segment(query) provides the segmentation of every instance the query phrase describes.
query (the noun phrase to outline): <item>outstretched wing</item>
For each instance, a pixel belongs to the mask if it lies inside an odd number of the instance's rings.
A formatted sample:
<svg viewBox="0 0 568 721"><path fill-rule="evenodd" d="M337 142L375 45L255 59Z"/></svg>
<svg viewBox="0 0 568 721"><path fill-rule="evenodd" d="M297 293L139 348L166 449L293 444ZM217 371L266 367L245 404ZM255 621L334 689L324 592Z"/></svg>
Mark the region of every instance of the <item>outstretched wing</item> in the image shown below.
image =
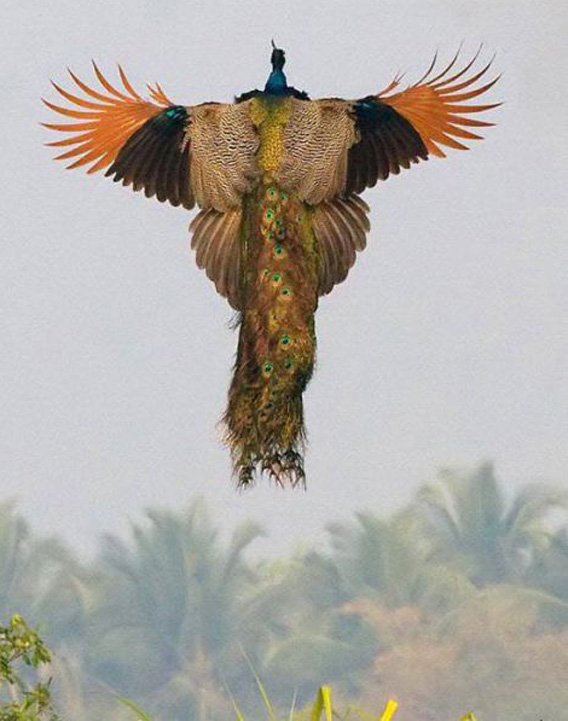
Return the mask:
<svg viewBox="0 0 568 721"><path fill-rule="evenodd" d="M240 207L243 194L250 190L256 174L255 157L258 140L249 112L248 103L234 104L206 103L195 106L176 105L169 100L159 85L148 86L151 99L144 99L134 90L120 66L119 73L124 90L115 89L93 62L96 77L102 90L91 88L70 71L71 78L86 97L75 96L54 83L55 88L73 107L63 107L44 100L49 108L74 121L61 124L43 123L50 129L65 133L68 137L47 144L65 150L55 158L70 161L69 168L87 166L89 174L107 167L106 175L136 191L143 190L146 196L190 209L196 204L217 221L201 226L193 247L207 246L208 253L198 252L198 263L214 281L220 293L228 297L233 306L238 304L237 289L239 229Z"/></svg>
<svg viewBox="0 0 568 721"><path fill-rule="evenodd" d="M55 158L61 160L74 159L68 167L73 168L91 164L87 172L92 173L107 167L106 175L136 190L143 189L148 197L155 195L160 200L190 208L196 203L203 208L212 207L221 212L239 204L243 193L250 189L254 170L254 156L258 142L246 103L240 105L213 103L191 106L174 105L159 86L149 88L151 100L144 99L134 90L120 66L119 72L124 92L111 85L93 62L96 77L105 93L92 89L70 72L72 79L87 97L74 96L53 82L55 89L75 107L67 108L43 101L52 110L77 122L59 124L43 123L48 128L69 134L65 139L49 143L54 147L70 147Z"/></svg>
<svg viewBox="0 0 568 721"><path fill-rule="evenodd" d="M383 92L353 101L325 99L297 105L287 129L288 155L283 171L293 179L303 200L315 206L314 231L320 247L320 294L326 293L345 278L355 258L355 250L361 250L365 244L359 238L363 228L368 229L366 209L357 202L357 194L420 160L427 160L430 154L445 158L442 146L458 149L468 149L463 141L482 139L470 129L494 125L470 116L494 108L500 104L471 105L466 102L488 91L497 82L498 77L484 84L477 84L491 66L492 60L478 72L469 73L479 55L479 51L461 70L452 73L460 53L440 72L434 75L436 57L425 75L415 84L400 92L394 92L401 82L397 77Z"/></svg>
<svg viewBox="0 0 568 721"><path fill-rule="evenodd" d="M188 109L173 104L158 85L154 88L148 86L153 101L143 99L132 87L120 65L118 69L125 93L118 90L106 80L94 62L95 73L104 93L94 90L69 71L72 79L86 97L78 97L52 82L55 89L74 107L62 107L43 99L44 105L74 122L60 124L44 123L47 128L68 134L64 139L50 142L50 146L68 149L56 156L56 160L71 160L68 169L88 166L87 173L93 173L107 167L106 175L138 190L144 189L148 197L156 195L159 200L190 208L196 203L189 182L189 145L187 141L189 116Z"/></svg>
<svg viewBox="0 0 568 721"><path fill-rule="evenodd" d="M398 174L401 168L409 168L411 164L427 159L430 154L446 157L440 145L463 150L468 149L462 140L478 140L482 137L466 128L490 127L493 123L474 119L468 116L497 107L500 103L472 105L466 102L490 90L500 76L481 86L475 84L486 74L492 64L492 60L476 74L468 75L479 55L480 50L460 71L450 74L459 57L459 50L450 63L432 78L437 60L436 55L425 75L413 85L402 91L391 94L401 82L397 77L383 92L354 102L351 109L358 133L358 141L349 150L345 192L361 193L365 188L374 186L379 178L384 180L391 174Z"/></svg>

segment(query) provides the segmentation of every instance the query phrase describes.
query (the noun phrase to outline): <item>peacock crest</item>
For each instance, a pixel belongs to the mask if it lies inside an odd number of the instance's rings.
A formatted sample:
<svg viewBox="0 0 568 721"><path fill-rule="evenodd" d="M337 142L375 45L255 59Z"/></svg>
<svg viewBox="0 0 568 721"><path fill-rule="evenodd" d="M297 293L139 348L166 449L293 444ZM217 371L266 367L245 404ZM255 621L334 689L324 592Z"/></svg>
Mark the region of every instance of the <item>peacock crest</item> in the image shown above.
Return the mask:
<svg viewBox="0 0 568 721"><path fill-rule="evenodd" d="M175 105L158 85L148 87L150 99L140 97L119 65L120 90L110 83L93 62L99 88L94 89L69 71L82 96L74 95L53 82L54 89L70 103L70 108L43 102L69 121L43 125L66 136L47 144L63 150L55 159L70 160L69 168L86 166L89 174L106 168L106 176L160 201L200 210L189 225L197 263L238 313L239 341L224 423L239 487L250 485L260 470L280 484L306 484L303 459L305 440L302 395L313 373L316 347L315 316L319 298L345 279L359 251L365 249L369 208L359 195L378 182L432 155L446 157L442 148L466 149L465 141L481 139L476 130L493 124L473 117L498 105L468 103L491 88L498 78L480 85L492 62L474 72L479 54L458 70L459 52L446 67L436 73L436 57L421 80L400 91L398 76L380 93L351 101L337 98L311 100L306 93L288 85L284 72L285 52L273 44L270 74L263 90L244 91L233 103L205 103L193 106Z"/></svg>

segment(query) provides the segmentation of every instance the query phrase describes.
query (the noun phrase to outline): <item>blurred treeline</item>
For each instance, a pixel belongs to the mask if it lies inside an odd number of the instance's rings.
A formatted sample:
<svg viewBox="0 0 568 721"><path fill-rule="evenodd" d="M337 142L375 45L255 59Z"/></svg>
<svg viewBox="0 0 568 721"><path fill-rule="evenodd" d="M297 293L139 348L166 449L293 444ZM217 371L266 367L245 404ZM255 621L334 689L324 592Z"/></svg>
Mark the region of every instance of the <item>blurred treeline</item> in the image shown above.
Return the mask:
<svg viewBox="0 0 568 721"><path fill-rule="evenodd" d="M369 710L381 708L388 696L399 700L404 721L457 718L472 709L480 720L527 721L564 718L568 704L568 531L565 493L543 485L530 485L513 495L507 494L490 463L468 472L443 471L435 483L422 487L408 506L386 518L370 509L354 518L328 525L329 545L278 560L251 560L248 549L264 532L252 521L239 527L229 542L221 542L213 511L198 498L183 512L152 508L143 523L133 525L130 543L106 535L95 561L86 565L59 539L34 536L12 503L0 504L0 613L3 619L17 611L39 630L55 657L51 669L55 702L61 717L69 721L125 721L134 715L113 697L118 694L131 698L159 721L222 720L233 718L228 688L249 718L264 718L254 680L242 652L248 655L276 706L287 710L295 693L298 707L311 702L320 683L332 684L337 707L353 704Z"/></svg>

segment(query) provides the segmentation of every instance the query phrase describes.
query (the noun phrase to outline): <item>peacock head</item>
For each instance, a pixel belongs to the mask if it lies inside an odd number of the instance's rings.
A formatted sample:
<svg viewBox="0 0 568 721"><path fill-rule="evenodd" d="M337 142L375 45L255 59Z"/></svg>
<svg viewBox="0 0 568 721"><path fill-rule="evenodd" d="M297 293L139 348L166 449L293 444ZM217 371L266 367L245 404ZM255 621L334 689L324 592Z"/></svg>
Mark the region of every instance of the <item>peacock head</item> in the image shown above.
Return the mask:
<svg viewBox="0 0 568 721"><path fill-rule="evenodd" d="M273 71L282 71L283 67L285 63L285 52L283 49L277 48L273 40L271 40L272 46L271 62Z"/></svg>
<svg viewBox="0 0 568 721"><path fill-rule="evenodd" d="M271 61L272 69L266 83L263 92L257 89L243 93L234 99L238 103L249 100L252 98L265 95L274 96L291 96L299 99L306 100L310 99L305 91L300 91L287 84L287 80L283 70L285 63L285 51L275 45L272 39L272 46Z"/></svg>
<svg viewBox="0 0 568 721"><path fill-rule="evenodd" d="M288 90L287 80L283 70L285 62L285 53L283 49L277 48L273 40L272 41L272 51L271 58L272 70L265 86L264 92L269 94L280 95L286 95Z"/></svg>

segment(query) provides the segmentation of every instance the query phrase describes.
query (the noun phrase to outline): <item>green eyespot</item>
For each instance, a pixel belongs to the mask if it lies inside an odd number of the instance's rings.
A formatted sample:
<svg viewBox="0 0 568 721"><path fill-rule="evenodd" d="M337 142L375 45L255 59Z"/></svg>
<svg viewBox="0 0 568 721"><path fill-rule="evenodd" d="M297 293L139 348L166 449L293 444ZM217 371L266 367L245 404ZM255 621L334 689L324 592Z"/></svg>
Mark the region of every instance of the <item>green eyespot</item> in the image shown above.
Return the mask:
<svg viewBox="0 0 568 721"><path fill-rule="evenodd" d="M272 209L268 208L265 211L265 218L268 220L272 220L274 217L274 213Z"/></svg>
<svg viewBox="0 0 568 721"><path fill-rule="evenodd" d="M268 197L272 199L276 197L277 193L276 189L271 187L267 189L267 193Z"/></svg>
<svg viewBox="0 0 568 721"><path fill-rule="evenodd" d="M271 231L270 231L266 233L267 240L272 241L274 238L274 233Z"/></svg>
<svg viewBox="0 0 568 721"><path fill-rule="evenodd" d="M281 293L282 296L289 297L291 294L291 289L287 286L286 286L282 288Z"/></svg>
<svg viewBox="0 0 568 721"><path fill-rule="evenodd" d="M282 346L286 346L290 345L291 341L291 339L289 335L286 334L282 336L280 340L280 343Z"/></svg>
<svg viewBox="0 0 568 721"><path fill-rule="evenodd" d="M269 374L272 372L273 368L273 366L271 362L268 361L263 364L263 371L265 374Z"/></svg>
<svg viewBox="0 0 568 721"><path fill-rule="evenodd" d="M279 273L274 273L272 277L272 281L275 283L280 283L282 279L282 275Z"/></svg>
<svg viewBox="0 0 568 721"><path fill-rule="evenodd" d="M284 367L286 370L290 370L293 368L294 364L292 359L290 358L286 358L283 363Z"/></svg>
<svg viewBox="0 0 568 721"><path fill-rule="evenodd" d="M279 245L274 248L274 255L278 257L278 256L282 256L284 252L284 250L282 246Z"/></svg>
<svg viewBox="0 0 568 721"><path fill-rule="evenodd" d="M287 200L287 194L285 191L281 191L280 194L280 199L283 201Z"/></svg>

